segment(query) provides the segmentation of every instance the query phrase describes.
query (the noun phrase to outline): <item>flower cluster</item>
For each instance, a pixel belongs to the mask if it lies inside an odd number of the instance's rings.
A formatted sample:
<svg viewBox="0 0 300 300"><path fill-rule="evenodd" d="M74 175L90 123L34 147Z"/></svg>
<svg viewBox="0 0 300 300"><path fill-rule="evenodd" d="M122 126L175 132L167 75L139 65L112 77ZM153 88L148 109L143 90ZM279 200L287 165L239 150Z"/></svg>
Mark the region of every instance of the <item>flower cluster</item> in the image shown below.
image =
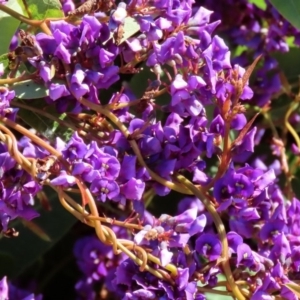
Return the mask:
<svg viewBox="0 0 300 300"><path fill-rule="evenodd" d="M116 256L108 245L104 245L94 236L85 236L77 241L74 247L74 253L79 269L83 272L83 277L76 284L75 288L80 299L94 299L96 296L93 286L96 282L99 286L99 283L106 289L113 293L117 292L112 283L112 280L117 267L126 259L125 255ZM128 238L125 231L117 227L113 228L119 237Z"/></svg>
<svg viewBox="0 0 300 300"><path fill-rule="evenodd" d="M259 7L255 4L245 0L237 2L229 0L221 4L208 0L197 0L196 3L214 11L214 18L223 20L217 30L229 40L233 47L240 47L239 54L232 60L242 66L248 66L253 58L259 55L263 55L262 59L263 63L257 71L256 76L251 86L255 93L251 102L261 107L270 103L270 101L280 90L281 83L278 63L272 54L275 52L288 52L290 47L288 42L288 38L293 38L295 45L299 46L300 31L294 27L278 13L278 11L271 5L269 0L264 1L264 8Z"/></svg>
<svg viewBox="0 0 300 300"><path fill-rule="evenodd" d="M292 190L291 181L297 171L289 167L284 143L290 144L289 131L297 144L292 153L297 159L300 143L296 130L289 125L289 113L296 109L292 105L286 116L282 138L275 125L269 120L273 135L271 161L256 151L267 132L266 125L256 117L254 106L263 107L280 88L279 75L271 73L278 65L268 52L289 50L284 38L294 36L297 45L300 33L280 16L270 4L263 10L245 0L239 2L228 0L218 8L215 1L137 0L123 2L87 0L78 8L72 0L61 1L66 18L43 22L42 31L34 35L20 28L11 42L8 67L0 66L1 83L11 86L0 86L0 158L1 168L0 231L6 236L14 236L10 221L19 218L31 220L39 215L32 206L44 185L50 186L57 194L61 204L78 219L95 229L96 236L81 236L74 246L74 255L82 276L75 286L79 299L94 299L100 294L111 294L121 299L206 299L206 292L223 294L214 287L224 286L226 294L238 299L297 299L291 287L299 277L300 259L299 237L299 201ZM172 197L171 190L186 195L180 202L175 216L164 213L157 217L150 204L155 195L162 202L165 196ZM53 123L49 129L55 136L54 123L58 123L60 135L51 140L46 133L28 127L22 109L30 110ZM14 83L30 80L46 91L37 108L30 100L19 102L20 95ZM130 80L131 76L142 77L145 72L149 83L140 96ZM232 59L230 47L247 46L247 51ZM8 298L8 285L5 277L1 282L2 299ZM258 63L254 85L249 86L249 78ZM24 66L28 71L16 78L19 66ZM83 199L80 204L71 197L79 193ZM278 176L284 176L287 183L284 190ZM221 35L229 37L231 45L227 45ZM33 298L22 293L21 299ZM249 52L254 63L249 63ZM260 54L266 54L259 63Z"/></svg>
<svg viewBox="0 0 300 300"><path fill-rule="evenodd" d="M34 198L41 189L41 187L25 170L21 169L19 164L12 158L5 144L1 143L0 147L1 175L1 201L0 218L1 222L0 227L2 232L9 235L11 231L9 229L9 222L17 218L23 218L27 220L31 220L40 215L32 207L34 203ZM20 149L30 152L30 146L26 147L25 138L19 142Z"/></svg>

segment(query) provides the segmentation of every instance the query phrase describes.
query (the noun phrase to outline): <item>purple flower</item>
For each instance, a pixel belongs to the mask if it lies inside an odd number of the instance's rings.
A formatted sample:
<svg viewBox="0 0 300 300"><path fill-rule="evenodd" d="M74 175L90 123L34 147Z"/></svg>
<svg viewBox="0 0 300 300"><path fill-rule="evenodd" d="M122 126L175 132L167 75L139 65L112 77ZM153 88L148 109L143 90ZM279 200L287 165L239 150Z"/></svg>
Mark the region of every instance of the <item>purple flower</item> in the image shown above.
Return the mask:
<svg viewBox="0 0 300 300"><path fill-rule="evenodd" d="M195 248L198 254L203 255L203 256L211 261L217 260L220 256L222 251L222 247L221 243L216 235L207 233L203 233L197 238Z"/></svg>
<svg viewBox="0 0 300 300"><path fill-rule="evenodd" d="M165 266L171 262L173 256L173 252L169 251L168 248L168 243L163 241L163 242L160 243L160 247L159 254L160 261L163 267L164 266Z"/></svg>
<svg viewBox="0 0 300 300"><path fill-rule="evenodd" d="M287 258L289 258L291 255L291 249L290 244L286 237L284 233L279 234L274 240L274 245L272 248L269 258L274 261L278 260L284 264Z"/></svg>
<svg viewBox="0 0 300 300"><path fill-rule="evenodd" d="M5 275L0 282L0 299L3 300L13 299L24 300L42 300L42 295L34 295L34 294L22 289L18 288L7 281L7 277Z"/></svg>
<svg viewBox="0 0 300 300"><path fill-rule="evenodd" d="M5 278L4 276L0 282L0 298L4 300L9 299L8 290L9 290L8 287L7 278L5 275Z"/></svg>
<svg viewBox="0 0 300 300"><path fill-rule="evenodd" d="M65 14L66 15L68 15L68 13L74 10L75 10L75 5L73 1L74 0L63 0L62 3L62 7Z"/></svg>
<svg viewBox="0 0 300 300"><path fill-rule="evenodd" d="M93 280L98 280L102 277L104 278L108 273L106 265L109 263L108 259L112 259L113 255L111 248L107 246L102 244L96 237L91 236L87 236L77 241L74 247L74 254L78 265L80 269L85 275L90 277Z"/></svg>
<svg viewBox="0 0 300 300"><path fill-rule="evenodd" d="M87 147L83 141L78 135L76 131L68 143L65 148L62 152L64 156L65 159L72 161L79 159L82 159L86 154L88 149L87 148Z"/></svg>
<svg viewBox="0 0 300 300"><path fill-rule="evenodd" d="M253 269L256 265L256 262L251 249L248 245L243 243L244 244L239 244L237 247L237 266L242 265L249 268Z"/></svg>
<svg viewBox="0 0 300 300"><path fill-rule="evenodd" d="M99 148L96 142L92 141L90 145L89 146L84 158L93 168L98 178L105 178L110 180L114 180L118 177L120 170L120 164L117 158L109 153L105 153L105 148Z"/></svg>
<svg viewBox="0 0 300 300"><path fill-rule="evenodd" d="M74 95L76 99L79 99L86 94L89 90L89 86L85 83L82 82L84 81L86 74L85 76L85 72L82 70L80 65L76 65L75 70L76 71L72 74L70 82L70 90L72 94L73 95Z"/></svg>
<svg viewBox="0 0 300 300"><path fill-rule="evenodd" d="M69 92L64 84L52 83L51 82L49 89L49 97L54 101L55 101L60 98L64 96L66 96L70 95L70 92Z"/></svg>
<svg viewBox="0 0 300 300"><path fill-rule="evenodd" d="M145 183L141 180L139 179L131 178L129 181L124 184L120 186L120 192L129 200L141 200L145 187Z"/></svg>
<svg viewBox="0 0 300 300"><path fill-rule="evenodd" d="M122 2L120 2L117 7L117 9L112 11L110 16L109 25L110 30L113 31L121 24L123 25L125 21L125 19L127 15L126 7L126 3Z"/></svg>
<svg viewBox="0 0 300 300"><path fill-rule="evenodd" d="M282 221L278 221L272 221L268 222L262 227L259 236L260 234L260 239L263 241L267 241L267 240L276 238L277 237L282 233L285 233L287 230L285 223Z"/></svg>
<svg viewBox="0 0 300 300"><path fill-rule="evenodd" d="M204 229L206 225L207 221L207 219L205 215L203 214L198 217L197 218L194 222L192 222L188 231L189 235L192 236L195 234L199 234L199 233L203 232Z"/></svg>
<svg viewBox="0 0 300 300"><path fill-rule="evenodd" d="M55 186L60 186L66 188L72 186L76 183L76 178L74 176L70 175L68 175L65 171L61 171L58 177L55 178L51 180L51 184Z"/></svg>
<svg viewBox="0 0 300 300"><path fill-rule="evenodd" d="M11 91L7 88L3 86L0 86L0 111L1 115L5 114L5 113L10 106L10 102L12 101L15 96L15 91Z"/></svg>
<svg viewBox="0 0 300 300"><path fill-rule="evenodd" d="M96 178L98 179L93 180L90 187L91 192L96 195L98 200L104 202L108 199L112 200L119 195L120 191L119 185L114 181L112 180L100 179Z"/></svg>
<svg viewBox="0 0 300 300"><path fill-rule="evenodd" d="M237 251L237 247L243 243L243 241L242 237L235 232L233 231L227 233L227 238L229 246L230 252L232 253L236 253Z"/></svg>

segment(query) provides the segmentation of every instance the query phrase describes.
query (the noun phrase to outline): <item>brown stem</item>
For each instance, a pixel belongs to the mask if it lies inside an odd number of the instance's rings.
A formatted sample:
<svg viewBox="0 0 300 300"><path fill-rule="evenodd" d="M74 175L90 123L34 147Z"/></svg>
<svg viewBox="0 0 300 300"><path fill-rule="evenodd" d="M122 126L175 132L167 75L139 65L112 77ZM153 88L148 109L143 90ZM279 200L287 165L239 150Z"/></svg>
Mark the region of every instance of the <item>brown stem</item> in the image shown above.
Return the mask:
<svg viewBox="0 0 300 300"><path fill-rule="evenodd" d="M220 240L222 244L222 256L221 263L229 285L235 297L239 300L245 300L244 296L235 282L232 273L229 263L229 253L228 242L224 225L219 215L214 207L206 197L204 193L199 189L191 182L188 179L181 175L177 175L177 180L183 184L192 191L195 196L199 198L204 205L206 209L210 214L214 222L216 228L219 235Z"/></svg>
<svg viewBox="0 0 300 300"><path fill-rule="evenodd" d="M83 98L82 98L78 101L84 105L102 114L108 118L111 122L115 124L127 139L137 157L138 160L141 166L145 167L149 173L152 178L152 179L173 190L184 194L192 194L189 190L181 185L177 184L176 184L161 177L150 169L147 165L144 160L137 144L135 140L129 140L130 134L124 124L121 122L119 120L113 113L108 110L105 109L101 106L93 103Z"/></svg>
<svg viewBox="0 0 300 300"><path fill-rule="evenodd" d="M22 22L35 27L40 27L46 34L51 35L53 35L52 34L49 28L45 22L45 20L33 20L26 17L22 15L10 8L2 4L0 4L0 10L4 12L13 17L21 22Z"/></svg>

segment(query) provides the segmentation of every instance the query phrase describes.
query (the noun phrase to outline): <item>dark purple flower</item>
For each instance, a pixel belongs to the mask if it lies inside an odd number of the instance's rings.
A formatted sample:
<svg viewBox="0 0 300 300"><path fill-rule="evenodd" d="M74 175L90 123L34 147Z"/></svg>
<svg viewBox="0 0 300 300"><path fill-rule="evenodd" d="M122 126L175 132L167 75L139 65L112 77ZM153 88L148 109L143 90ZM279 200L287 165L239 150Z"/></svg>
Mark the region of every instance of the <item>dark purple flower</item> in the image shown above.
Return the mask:
<svg viewBox="0 0 300 300"><path fill-rule="evenodd" d="M42 300L43 296L41 295L35 295L32 293L26 290L21 289L15 286L7 281L7 277L5 275L0 282L0 299L3 300L15 299L18 300Z"/></svg>

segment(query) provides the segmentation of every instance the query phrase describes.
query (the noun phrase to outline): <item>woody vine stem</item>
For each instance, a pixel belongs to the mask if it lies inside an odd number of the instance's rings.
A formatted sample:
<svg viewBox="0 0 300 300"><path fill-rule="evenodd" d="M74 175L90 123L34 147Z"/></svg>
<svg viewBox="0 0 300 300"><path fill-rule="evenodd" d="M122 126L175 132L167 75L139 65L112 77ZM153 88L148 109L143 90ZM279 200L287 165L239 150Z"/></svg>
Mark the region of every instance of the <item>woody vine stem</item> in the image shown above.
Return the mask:
<svg viewBox="0 0 300 300"><path fill-rule="evenodd" d="M34 228L37 235L43 235L32 220L39 215L33 203L49 188L57 197L57 203L95 234L76 243L74 252L83 276L77 285L78 293L87 300L96 298L95 292L101 280L101 294L124 299L206 299L207 293L230 296L235 299L293 299L300 294L298 285L300 250L298 244L300 202L295 196L293 179L298 176L300 145L298 120L299 96L294 90L299 84L289 83L268 52L284 48L284 34L297 37L300 33L281 17L268 0L264 10L245 0L230 6L230 12L216 8L207 0L166 1L144 0L115 1L111 0L89 0L85 1L61 0L61 8L52 8L58 16L38 20L31 6L24 5L28 18L7 5L5 0L0 0L0 10L21 23L0 63L0 230L3 237L18 237L10 221L19 218ZM160 200L169 199L176 205L173 196L180 198L176 214L155 216L151 210L157 196ZM290 101L278 118L272 110L274 98L282 96ZM277 159L270 164L267 150ZM240 55L240 42L247 49ZM226 36L232 51L220 36ZM272 33L279 45L270 42ZM266 151L256 152L262 146L268 146ZM234 18L242 24L230 24ZM5 285L7 278L2 278L0 285ZM264 143L270 132L273 137ZM283 188L278 177L284 178ZM250 11L245 19L245 8ZM222 17L224 24L216 16Z"/></svg>

